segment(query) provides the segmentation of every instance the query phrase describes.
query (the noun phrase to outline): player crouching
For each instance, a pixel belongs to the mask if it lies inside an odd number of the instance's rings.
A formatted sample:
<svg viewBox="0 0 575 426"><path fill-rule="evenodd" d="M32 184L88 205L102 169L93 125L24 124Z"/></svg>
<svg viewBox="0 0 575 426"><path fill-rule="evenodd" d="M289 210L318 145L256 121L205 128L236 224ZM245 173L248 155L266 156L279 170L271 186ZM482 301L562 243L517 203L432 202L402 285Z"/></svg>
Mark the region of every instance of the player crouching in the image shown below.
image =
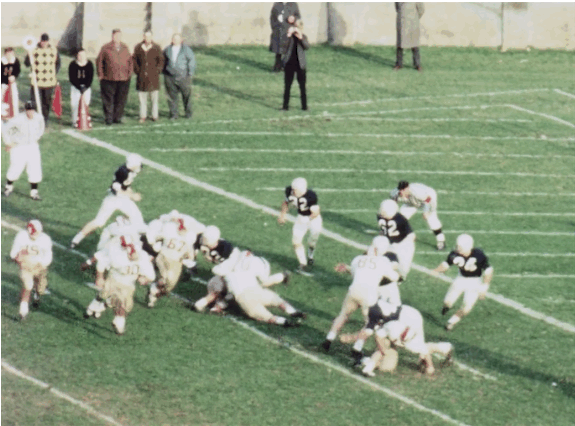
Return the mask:
<svg viewBox="0 0 575 426"><path fill-rule="evenodd" d="M84 315L85 319L93 316L98 319L108 306L114 310L115 317L112 323L117 334L124 334L126 317L133 307L133 298L137 281L144 286L155 279L155 273L150 258L130 236L124 235L119 237L117 244L113 244L96 254L97 261L96 270L96 286L99 290L99 294L89 305Z"/></svg>
<svg viewBox="0 0 575 426"><path fill-rule="evenodd" d="M19 231L13 243L10 254L11 259L17 263L20 269L20 277L22 281L22 288L20 302L19 315L22 320L29 314L29 301L32 294L33 296L33 306L38 307L40 298L45 292L48 284L47 277L47 270L52 261L52 242L50 237L43 232L42 224L37 220L31 220L27 225L26 230Z"/></svg>
<svg viewBox="0 0 575 426"><path fill-rule="evenodd" d="M407 305L394 305L380 299L377 304L371 307L368 315L369 319L367 325L361 330L357 336L349 335L342 335L342 341L348 344L350 340L356 339L353 354L357 361L361 362L363 375L374 376L374 370L378 368L387 371L394 371L397 364L397 354L391 346L402 348L419 355L419 360L426 374L432 375L435 371L431 356L434 353L439 353L446 357L446 361L450 363L453 352L453 346L450 342L425 343L422 314L416 309ZM365 340L374 333L378 349L368 358L362 358L361 351Z"/></svg>
<svg viewBox="0 0 575 426"><path fill-rule="evenodd" d="M243 311L251 318L259 321L290 327L300 324L296 321L305 318L305 314L297 310L268 287L282 282L286 284L289 279L289 273L285 272L270 275L270 265L264 258L255 256L249 251L242 251L237 261L231 270L219 268L225 264L217 265L212 271L217 275L208 283L208 295L195 303L194 308L198 311L203 311L209 304L222 300L226 293L232 296ZM287 313L291 318L274 315L269 311L267 307L276 307ZM220 309L226 306L220 304L215 307Z"/></svg>

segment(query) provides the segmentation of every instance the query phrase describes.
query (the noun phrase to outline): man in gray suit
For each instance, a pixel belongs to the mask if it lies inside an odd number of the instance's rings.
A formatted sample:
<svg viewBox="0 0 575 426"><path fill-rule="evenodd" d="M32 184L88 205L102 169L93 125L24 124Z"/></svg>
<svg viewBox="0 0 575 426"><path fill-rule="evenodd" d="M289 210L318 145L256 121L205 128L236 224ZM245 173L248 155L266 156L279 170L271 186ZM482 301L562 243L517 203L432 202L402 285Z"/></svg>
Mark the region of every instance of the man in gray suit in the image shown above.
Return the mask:
<svg viewBox="0 0 575 426"><path fill-rule="evenodd" d="M394 70L400 70L403 66L403 48L411 48L413 57L414 68L421 72L422 70L420 59L419 47L420 27L420 19L424 12L424 3L414 3L396 2L395 6L397 14L396 22L397 34L397 58Z"/></svg>
<svg viewBox="0 0 575 426"><path fill-rule="evenodd" d="M185 110L185 117L189 119L192 117L192 79L196 65L194 53L190 47L183 44L182 38L180 34L174 34L172 38L172 44L164 49L165 66L164 70L166 90L169 98L168 101L170 113L170 119L174 120L178 118L178 94L181 93Z"/></svg>

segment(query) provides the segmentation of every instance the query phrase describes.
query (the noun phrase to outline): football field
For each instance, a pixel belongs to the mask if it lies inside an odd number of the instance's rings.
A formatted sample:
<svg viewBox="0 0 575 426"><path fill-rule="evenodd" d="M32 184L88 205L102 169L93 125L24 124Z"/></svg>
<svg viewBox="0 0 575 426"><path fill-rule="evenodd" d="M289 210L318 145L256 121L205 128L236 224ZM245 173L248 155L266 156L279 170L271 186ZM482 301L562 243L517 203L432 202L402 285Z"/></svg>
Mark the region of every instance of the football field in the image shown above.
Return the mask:
<svg viewBox="0 0 575 426"><path fill-rule="evenodd" d="M575 416L575 113L575 63L572 52L537 51L500 53L490 49L422 48L423 74L406 67L397 73L391 70L394 48L321 46L309 50L308 93L310 111L300 111L298 86L294 83L289 113L280 111L284 74L271 74L272 54L258 47L216 47L197 49L193 120L168 121L165 94L161 93L161 121L137 124L137 95L133 83L125 124L104 127L99 94L93 93L91 110L95 128L84 133L70 129L67 109L61 125L53 123L41 143L44 178L40 203L28 199L29 187L24 176L15 184L15 193L2 200L2 424L19 425L464 425L571 425ZM291 329L256 322L234 310L224 317L191 312L189 303L204 295L211 266L201 258L198 263L199 275L181 280L172 297L161 299L153 310L146 307L146 288L138 288L124 337L114 334L109 311L98 320L81 317L94 296L92 272L80 272L79 265L94 252L99 236L96 232L71 251L68 247L72 236L96 214L115 171L129 151L142 155L145 167L133 185L143 195L139 206L147 222L175 208L221 230L222 237L269 260L273 272L296 269L297 263L291 244L291 222L279 227L277 219L285 187L301 175L318 195L325 227L316 251L312 277L294 275L288 286L273 289L308 316L301 327ZM446 234L448 250L436 252L434 236L419 213L410 220L417 237L413 268L400 288L403 302L422 311L427 341L449 341L455 346L454 365L444 367L437 357L435 376L426 377L417 370L417 356L400 350L398 371L367 378L351 367L350 346L335 342L327 355L318 348L339 311L351 279L333 271L337 262L351 263L377 233L376 209L400 180L427 184L438 192L438 214ZM448 317L441 317L442 300L457 270L438 277L430 271L443 261L460 233L470 233L495 269L489 294L449 333L443 328ZM40 219L56 245L48 279L50 292L24 322L17 321L20 285L17 266L8 257L15 234L30 219ZM353 332L362 326L361 314L357 311L342 331ZM10 156L2 152L3 179ZM364 351L370 354L376 345L369 340ZM65 100L69 99L69 87L64 83Z"/></svg>

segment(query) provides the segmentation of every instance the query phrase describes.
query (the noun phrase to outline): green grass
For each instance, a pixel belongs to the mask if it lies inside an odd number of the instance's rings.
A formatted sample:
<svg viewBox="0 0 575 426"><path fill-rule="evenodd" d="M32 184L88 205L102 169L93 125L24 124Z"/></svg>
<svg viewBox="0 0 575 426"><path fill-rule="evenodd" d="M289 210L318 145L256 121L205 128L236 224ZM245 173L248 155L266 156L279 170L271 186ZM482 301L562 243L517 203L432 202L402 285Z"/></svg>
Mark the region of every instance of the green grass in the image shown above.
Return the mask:
<svg viewBox="0 0 575 426"><path fill-rule="evenodd" d="M574 254L574 128L547 117L513 109L510 104L575 124L575 100L553 90L575 94L573 54L565 51L498 52L490 49L422 48L423 74L410 69L392 72L393 48L360 46L333 48L321 45L309 51L308 85L310 112L300 112L297 82L292 88L291 111L280 113L283 76L269 72L273 59L269 52L257 47L213 47L197 49L198 70L194 82L194 120L168 123L164 92L161 96L161 123L137 125L137 96L133 85L123 126L104 127L98 93L92 95L93 130L86 134L263 205L277 209L283 200L282 189L300 174L317 190L326 229L367 245L376 226L375 215L378 205L400 178L425 183L439 191L439 215L451 247L459 231L469 231L490 258L496 274L490 291L568 324L575 324L574 258L560 255ZM319 241L314 278L295 276L291 284L275 291L309 315L304 326L294 330L256 323L239 315L240 321L282 342L278 345L229 319L193 313L177 298L162 299L154 310L145 309L145 288L138 288L124 337L114 335L109 312L100 320L85 321L81 315L95 293L83 283L93 281L93 275L79 272L81 258L57 247L49 276L51 293L23 324L16 321L20 286L16 264L9 263L8 255L15 231L2 227L2 360L127 425L380 425L442 425L449 421L405 403L325 365L330 363L348 370L350 348L336 342L328 355L317 350L338 311L351 279L332 272L336 262L349 262L359 251L322 235ZM416 372L417 357L402 351L396 373L377 376L372 382L466 425L571 425L575 416L574 334L491 300L483 301L448 335L440 311L447 284L414 269L401 287L403 301L423 312L427 341L449 340L456 347L456 360L496 380L453 367L439 369L431 379ZM61 125L54 123L41 142L44 176L41 204L30 201L24 176L17 182L15 193L2 202L2 220L19 226L38 217L53 240L65 246L82 225L94 217L121 157L60 132L70 125L67 108ZM225 238L268 258L274 271L295 268L297 262L291 247L291 225L279 227L272 216L146 167L134 187L144 195L139 207L147 221L175 208L220 228ZM3 424L105 424L102 420L3 370ZM410 220L418 235L415 263L432 269L447 256L434 252L434 238L420 214ZM192 301L204 295L203 285L185 280L175 292ZM92 234L78 249L90 255L99 237ZM556 278L517 278L497 276L510 274L563 275ZM357 312L344 331L354 331L362 325ZM505 213L560 213L556 216L509 216ZM209 265L200 260L200 278L209 279ZM375 192L331 192L326 189L361 189ZM520 253L549 254L558 256L509 256ZM315 362L297 353L301 350L318 358ZM70 95L67 83L62 83L66 101ZM2 153L2 165L8 165L8 154ZM490 174L447 174L443 172L465 172ZM481 212L486 214L464 215L455 212ZM158 151L178 148L197 151Z"/></svg>

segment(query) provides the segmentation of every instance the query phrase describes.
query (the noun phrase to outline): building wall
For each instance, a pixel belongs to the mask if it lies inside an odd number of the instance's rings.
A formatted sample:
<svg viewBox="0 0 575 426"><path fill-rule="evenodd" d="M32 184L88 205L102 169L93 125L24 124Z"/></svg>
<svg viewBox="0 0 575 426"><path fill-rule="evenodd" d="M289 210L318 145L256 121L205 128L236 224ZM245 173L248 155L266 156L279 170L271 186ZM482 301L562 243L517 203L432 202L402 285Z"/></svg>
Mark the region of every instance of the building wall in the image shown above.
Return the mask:
<svg viewBox="0 0 575 426"><path fill-rule="evenodd" d="M268 46L270 34L269 14L273 3L91 3L84 3L81 12L84 18L79 26L74 14L78 12L80 3L3 3L1 5L2 45L20 46L23 38L31 34L38 38L42 32L48 32L53 40L58 41L65 34L60 46L79 43L78 39L69 36L70 28L83 28L83 44L90 55L94 55L102 44L110 40L112 28L122 28L124 41L132 48L140 40L143 30L151 25L156 40L163 46L169 44L172 33L181 32L186 42L195 45L244 44ZM575 49L575 3L425 3L425 13L421 21L421 44L431 46L484 46L522 49L529 46L537 48ZM393 3L300 3L305 32L311 43L330 43L340 45L352 45L356 43L379 45L395 45L395 9Z"/></svg>

